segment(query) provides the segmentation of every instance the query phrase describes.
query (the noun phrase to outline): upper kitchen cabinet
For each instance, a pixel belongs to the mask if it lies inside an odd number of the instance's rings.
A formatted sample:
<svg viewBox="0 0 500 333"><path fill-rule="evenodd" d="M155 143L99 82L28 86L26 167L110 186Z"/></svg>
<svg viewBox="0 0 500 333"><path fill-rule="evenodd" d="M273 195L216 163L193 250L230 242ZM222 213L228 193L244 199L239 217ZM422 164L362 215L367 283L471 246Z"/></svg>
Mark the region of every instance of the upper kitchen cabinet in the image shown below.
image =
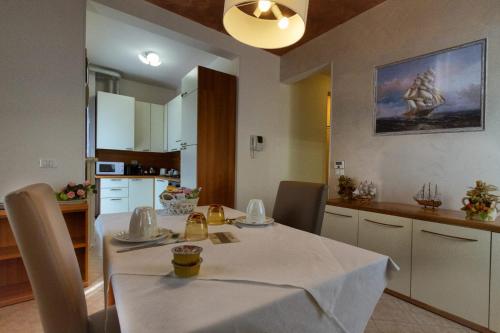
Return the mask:
<svg viewBox="0 0 500 333"><path fill-rule="evenodd" d="M181 147L193 145L197 145L198 117L198 90L193 90L190 92L182 94L182 108L181 131Z"/></svg>
<svg viewBox="0 0 500 333"><path fill-rule="evenodd" d="M192 70L182 79L181 84L181 92L182 94L186 94L198 89L198 68L200 67L197 67Z"/></svg>
<svg viewBox="0 0 500 333"><path fill-rule="evenodd" d="M164 113L163 114L163 150L164 152L168 152L169 151L168 148L168 104L169 103L165 104L163 109Z"/></svg>
<svg viewBox="0 0 500 333"><path fill-rule="evenodd" d="M182 141L181 136L182 109L182 99L181 94L170 101L167 105L167 151L179 151L181 142Z"/></svg>
<svg viewBox="0 0 500 333"><path fill-rule="evenodd" d="M155 104L151 104L151 127L150 125L151 131L151 152L164 152L164 110L165 106Z"/></svg>
<svg viewBox="0 0 500 333"><path fill-rule="evenodd" d="M235 147L236 125L236 92L237 84L235 76L223 73L199 66L188 74L182 81L182 130L183 146L181 150L181 185L183 180L191 182L202 188L199 204L203 205L213 203L218 203L230 207L234 207L235 176ZM192 161L197 167L182 169L183 159Z"/></svg>
<svg viewBox="0 0 500 333"><path fill-rule="evenodd" d="M135 103L135 143L134 150L139 151L143 151L147 152L151 150L151 104L143 102L137 101Z"/></svg>
<svg viewBox="0 0 500 333"><path fill-rule="evenodd" d="M128 150L133 150L134 146L134 135L135 99L131 97L98 91L97 96L97 118L96 141L96 149L103 149Z"/></svg>

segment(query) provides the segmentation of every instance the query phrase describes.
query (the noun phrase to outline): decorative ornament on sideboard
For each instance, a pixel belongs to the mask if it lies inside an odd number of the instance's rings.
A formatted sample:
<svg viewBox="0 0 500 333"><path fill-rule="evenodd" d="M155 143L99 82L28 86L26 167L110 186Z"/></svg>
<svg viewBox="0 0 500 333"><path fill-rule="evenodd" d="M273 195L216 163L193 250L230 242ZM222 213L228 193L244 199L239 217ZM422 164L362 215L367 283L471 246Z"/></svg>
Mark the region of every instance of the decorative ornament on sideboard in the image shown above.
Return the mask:
<svg viewBox="0 0 500 333"><path fill-rule="evenodd" d="M366 180L361 182L353 193L353 196L355 200L362 201L370 201L374 199L376 194L376 187L374 183L372 182L368 182L368 180Z"/></svg>
<svg viewBox="0 0 500 333"><path fill-rule="evenodd" d="M353 179L349 177L343 175L339 177L338 182L338 193L342 199L347 200L352 200L353 198L353 193L356 189L356 187Z"/></svg>
<svg viewBox="0 0 500 333"><path fill-rule="evenodd" d="M438 191L438 186L436 183L433 187L431 182L427 184L423 184L422 187L413 198L417 203L425 208L429 207L434 210L436 208L442 205L441 196Z"/></svg>
<svg viewBox="0 0 500 333"><path fill-rule="evenodd" d="M466 211L467 218L476 220L487 221L494 221L497 216L497 210L496 206L500 197L489 192L499 191L496 186L487 184L487 183L477 179L475 188L471 188L466 192L466 196L461 200L464 206L461 210Z"/></svg>

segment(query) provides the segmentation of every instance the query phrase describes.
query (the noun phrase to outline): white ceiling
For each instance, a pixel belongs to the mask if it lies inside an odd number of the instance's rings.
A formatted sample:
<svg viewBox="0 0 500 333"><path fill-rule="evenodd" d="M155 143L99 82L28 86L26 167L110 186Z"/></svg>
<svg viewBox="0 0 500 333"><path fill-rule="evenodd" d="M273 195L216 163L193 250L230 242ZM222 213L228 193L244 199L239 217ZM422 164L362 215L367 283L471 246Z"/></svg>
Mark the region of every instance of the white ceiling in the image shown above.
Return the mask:
<svg viewBox="0 0 500 333"><path fill-rule="evenodd" d="M180 81L190 70L198 65L207 66L217 59L218 57L171 39L150 32L106 16L96 13L90 7L87 11L86 38L87 55L90 63L119 71L125 77L143 82L162 86L172 89L180 88ZM138 54L145 51L153 51L159 54L162 64L158 67L153 67L143 64L138 58Z"/></svg>

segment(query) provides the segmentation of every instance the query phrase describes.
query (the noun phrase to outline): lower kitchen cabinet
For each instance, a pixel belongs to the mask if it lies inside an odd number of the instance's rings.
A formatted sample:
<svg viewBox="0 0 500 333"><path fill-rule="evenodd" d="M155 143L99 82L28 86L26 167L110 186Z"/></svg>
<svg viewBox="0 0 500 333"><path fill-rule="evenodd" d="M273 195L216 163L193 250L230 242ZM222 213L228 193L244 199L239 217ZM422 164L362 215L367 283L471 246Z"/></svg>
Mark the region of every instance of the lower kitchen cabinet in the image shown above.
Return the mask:
<svg viewBox="0 0 500 333"><path fill-rule="evenodd" d="M342 242L356 246L358 242L358 211L352 209L328 205L325 207L325 211L321 234L323 236Z"/></svg>
<svg viewBox="0 0 500 333"><path fill-rule="evenodd" d="M153 207L154 203L153 199L154 191L154 180L151 178L129 178L129 187L128 192L129 196L128 201L129 211L133 211L136 207L145 206Z"/></svg>
<svg viewBox="0 0 500 333"><path fill-rule="evenodd" d="M411 287L411 297L417 300L488 328L489 306L490 258L491 232L469 228L454 226L417 220L413 220L412 280Z"/></svg>
<svg viewBox="0 0 500 333"><path fill-rule="evenodd" d="M496 332L500 332L500 233L492 233L491 260L491 270L490 293L490 324L489 328Z"/></svg>
<svg viewBox="0 0 500 333"><path fill-rule="evenodd" d="M400 268L400 272L394 272L390 278L387 288L395 291L410 297L411 287L411 271L412 241L412 220L407 218L363 211L359 211L359 218L358 246L365 249L389 256Z"/></svg>
<svg viewBox="0 0 500 333"><path fill-rule="evenodd" d="M128 198L118 198L114 197L116 198L101 198L100 201L100 214L116 213L127 212L128 210L129 203L128 202Z"/></svg>

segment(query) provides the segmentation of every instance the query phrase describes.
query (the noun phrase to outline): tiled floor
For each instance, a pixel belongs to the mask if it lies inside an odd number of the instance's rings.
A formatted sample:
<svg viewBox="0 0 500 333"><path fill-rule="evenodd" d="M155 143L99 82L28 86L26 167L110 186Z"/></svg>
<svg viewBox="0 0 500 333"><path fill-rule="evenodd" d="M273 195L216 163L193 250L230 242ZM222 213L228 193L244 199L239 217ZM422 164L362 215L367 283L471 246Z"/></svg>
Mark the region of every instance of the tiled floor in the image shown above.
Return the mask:
<svg viewBox="0 0 500 333"><path fill-rule="evenodd" d="M364 333L467 333L474 332L469 329L443 318L386 294L384 294L378 304L371 319ZM33 300L7 307L0 308L0 333L43 333L40 322L36 304ZM99 257L93 253L89 256L90 286L87 290L87 304L89 315L104 308L102 282L102 263ZM88 293L90 288L95 289Z"/></svg>

